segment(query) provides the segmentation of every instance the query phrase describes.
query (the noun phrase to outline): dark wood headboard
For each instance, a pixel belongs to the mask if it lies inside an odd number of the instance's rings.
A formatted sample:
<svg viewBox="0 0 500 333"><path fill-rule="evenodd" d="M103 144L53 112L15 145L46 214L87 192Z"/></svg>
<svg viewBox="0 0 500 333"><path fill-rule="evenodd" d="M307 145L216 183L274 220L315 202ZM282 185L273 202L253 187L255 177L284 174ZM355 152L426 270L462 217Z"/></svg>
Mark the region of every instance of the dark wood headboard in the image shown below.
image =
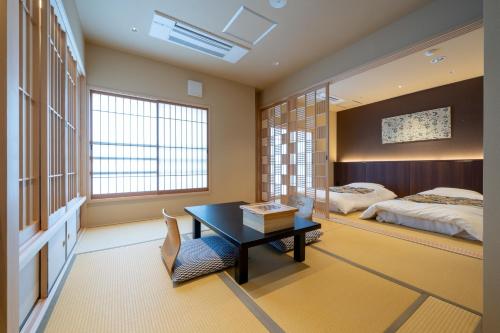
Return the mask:
<svg viewBox="0 0 500 333"><path fill-rule="evenodd" d="M483 160L434 160L430 161L392 161L370 162L334 162L334 183L336 186L348 184L354 182L369 182L378 183L383 185L394 192L400 197L416 193L438 187L452 187L473 190L482 193L483 189Z"/></svg>

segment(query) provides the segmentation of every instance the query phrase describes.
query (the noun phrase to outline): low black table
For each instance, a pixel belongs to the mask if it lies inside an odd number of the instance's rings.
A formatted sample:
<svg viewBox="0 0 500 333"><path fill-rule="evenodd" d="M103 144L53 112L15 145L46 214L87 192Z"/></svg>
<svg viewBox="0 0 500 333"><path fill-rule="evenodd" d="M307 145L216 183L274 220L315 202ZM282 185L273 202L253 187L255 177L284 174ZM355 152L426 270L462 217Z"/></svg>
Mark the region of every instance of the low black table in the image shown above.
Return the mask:
<svg viewBox="0 0 500 333"><path fill-rule="evenodd" d="M198 206L186 207L185 211L193 217L193 238L201 238L201 223L202 223L235 246L237 250L237 257L235 269L235 280L240 284L244 283L248 281L248 248L267 243L271 241L287 237L294 236L294 261L301 262L305 260L305 233L314 230L322 228L320 224L300 217L295 217L295 227L268 233L262 233L247 226L243 225L243 213L240 206L249 203L243 202L232 202L228 203L216 204Z"/></svg>

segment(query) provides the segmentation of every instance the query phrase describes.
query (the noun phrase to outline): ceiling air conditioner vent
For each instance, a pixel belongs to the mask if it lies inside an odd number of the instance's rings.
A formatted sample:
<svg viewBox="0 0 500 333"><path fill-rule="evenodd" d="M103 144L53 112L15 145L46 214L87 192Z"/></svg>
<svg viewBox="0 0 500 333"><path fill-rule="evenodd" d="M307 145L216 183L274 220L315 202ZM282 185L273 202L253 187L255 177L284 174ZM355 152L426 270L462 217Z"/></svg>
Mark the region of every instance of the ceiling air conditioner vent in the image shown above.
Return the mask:
<svg viewBox="0 0 500 333"><path fill-rule="evenodd" d="M334 96L330 96L329 98L331 103L334 104L339 104L345 101L344 99Z"/></svg>
<svg viewBox="0 0 500 333"><path fill-rule="evenodd" d="M230 41L221 38L200 29L194 27L162 13L154 10L153 20L149 34L153 37L181 46L233 63L238 62L244 55L248 53L249 49L236 44Z"/></svg>

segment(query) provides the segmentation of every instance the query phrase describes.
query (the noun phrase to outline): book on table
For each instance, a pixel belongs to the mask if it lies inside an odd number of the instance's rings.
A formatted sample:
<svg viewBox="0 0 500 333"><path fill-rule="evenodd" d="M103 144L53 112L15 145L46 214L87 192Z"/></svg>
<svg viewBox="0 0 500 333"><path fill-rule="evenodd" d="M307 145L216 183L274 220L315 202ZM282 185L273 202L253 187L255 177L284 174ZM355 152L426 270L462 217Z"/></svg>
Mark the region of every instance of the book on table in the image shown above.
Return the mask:
<svg viewBox="0 0 500 333"><path fill-rule="evenodd" d="M296 208L277 203L271 203L259 203L239 206L243 211L243 224L256 230L263 233L267 233L275 231L294 227L294 216L298 209Z"/></svg>

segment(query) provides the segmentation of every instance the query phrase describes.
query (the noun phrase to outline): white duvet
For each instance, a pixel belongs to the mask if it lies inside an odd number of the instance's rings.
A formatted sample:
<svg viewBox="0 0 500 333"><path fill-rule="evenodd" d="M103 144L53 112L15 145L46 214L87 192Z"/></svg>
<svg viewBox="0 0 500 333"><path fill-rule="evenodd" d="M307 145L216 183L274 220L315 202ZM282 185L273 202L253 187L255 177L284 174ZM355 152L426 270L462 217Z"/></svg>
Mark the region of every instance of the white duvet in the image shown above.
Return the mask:
<svg viewBox="0 0 500 333"><path fill-rule="evenodd" d="M361 218L366 219L377 217L382 217L377 219L382 222L388 222L406 225L413 227L417 227L416 222L421 221L422 229L444 233L455 236L465 232L468 235L477 240L483 241L483 208L479 207L464 205L453 205L441 204L419 203L403 200L388 200L373 204L367 210L362 213ZM479 193L465 190L448 188L437 188L430 191L421 192L418 194L431 194L455 197L465 197L482 200L483 196Z"/></svg>
<svg viewBox="0 0 500 333"><path fill-rule="evenodd" d="M350 193L341 193L330 191L329 195L330 207L330 211L346 214L351 212L365 209L375 203L382 201L396 198L396 195L391 191L378 184L370 183L353 183L346 185L351 187L366 188L373 189L374 191L366 194Z"/></svg>

